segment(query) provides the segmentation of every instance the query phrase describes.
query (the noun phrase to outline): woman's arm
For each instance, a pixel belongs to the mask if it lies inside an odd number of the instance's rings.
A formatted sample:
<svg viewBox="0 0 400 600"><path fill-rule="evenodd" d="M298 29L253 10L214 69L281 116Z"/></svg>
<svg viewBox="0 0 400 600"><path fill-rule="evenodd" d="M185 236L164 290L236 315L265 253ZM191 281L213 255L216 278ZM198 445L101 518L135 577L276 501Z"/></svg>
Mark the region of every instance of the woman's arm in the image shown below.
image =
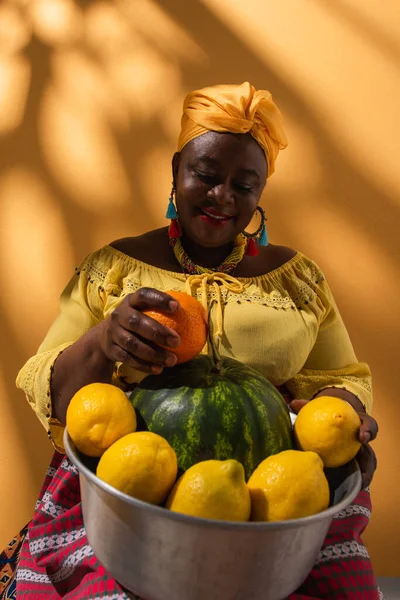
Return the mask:
<svg viewBox="0 0 400 600"><path fill-rule="evenodd" d="M23 392L57 450L63 452L63 432L67 407L74 393L84 385L94 382L108 382L112 380L115 363L124 362L135 369L147 372L160 372L168 360L174 362L177 357L159 346L175 347L180 343L179 336L143 314L144 309L157 307L167 311L177 310L178 303L167 295L149 288L142 288L133 294L127 296L119 303L113 297L115 310L105 318L108 296L114 296L115 278L118 268L113 257L105 248L85 258L61 295L59 313L35 355L30 358L18 373L16 384ZM107 282L110 272L112 281Z"/></svg>
<svg viewBox="0 0 400 600"><path fill-rule="evenodd" d="M87 332L76 342L67 348L59 355L54 364L50 383L52 407L52 417L64 425L65 423L67 407L74 394L82 387L91 383L98 382L111 383L114 367L114 362L105 356L100 347L99 337L100 333L99 324Z"/></svg>
<svg viewBox="0 0 400 600"><path fill-rule="evenodd" d="M51 381L51 391L53 415L60 423L65 424L66 413L68 405L75 392L85 385L94 382L111 382L115 363L122 362L134 369L147 373L160 373L164 366L173 366L176 362L176 355L160 346L173 348L180 344L180 338L176 332L145 315L142 311L149 309L157 309L172 313L178 308L178 302L169 295L150 288L141 288L136 292L127 296L108 318L91 329L76 342L61 353L55 363Z"/></svg>
<svg viewBox="0 0 400 600"><path fill-rule="evenodd" d="M318 332L314 345L302 370L285 385L295 399L289 404L293 411L297 413L309 401L322 396L330 396L342 398L352 406L360 417L361 423L358 436L362 446L357 458L362 472L364 486L369 484L376 466L376 458L368 443L377 437L378 426L375 420L366 412L371 410L372 400L371 374L368 365L358 362L347 331L327 282L324 278L316 290L317 298L322 311Z"/></svg>

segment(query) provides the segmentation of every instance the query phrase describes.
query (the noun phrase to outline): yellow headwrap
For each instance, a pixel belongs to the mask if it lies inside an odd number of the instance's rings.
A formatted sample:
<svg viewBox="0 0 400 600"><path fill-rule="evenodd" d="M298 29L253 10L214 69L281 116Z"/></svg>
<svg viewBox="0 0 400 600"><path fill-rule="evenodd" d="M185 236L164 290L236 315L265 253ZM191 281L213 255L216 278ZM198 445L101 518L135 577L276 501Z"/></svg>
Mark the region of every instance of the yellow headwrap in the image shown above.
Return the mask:
<svg viewBox="0 0 400 600"><path fill-rule="evenodd" d="M268 165L268 177L272 175L275 169L275 162L280 150L287 146L287 140L284 132L282 115L272 99L270 92L263 90L257 90L250 83L246 82L240 85L222 85L204 88L188 94L184 102L180 136L178 143L178 150L181 151L186 144L193 139L209 131L239 133L250 133L263 149L265 153Z"/></svg>

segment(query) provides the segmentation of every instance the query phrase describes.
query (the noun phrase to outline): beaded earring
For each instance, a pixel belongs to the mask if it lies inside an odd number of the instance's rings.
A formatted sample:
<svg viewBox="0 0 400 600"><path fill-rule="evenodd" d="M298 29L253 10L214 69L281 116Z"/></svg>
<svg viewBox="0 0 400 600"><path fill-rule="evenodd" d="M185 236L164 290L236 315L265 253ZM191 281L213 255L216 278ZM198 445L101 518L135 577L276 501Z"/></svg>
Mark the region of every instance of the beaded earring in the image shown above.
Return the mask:
<svg viewBox="0 0 400 600"><path fill-rule="evenodd" d="M174 201L176 190L173 183L169 201L169 202L166 214L166 218L171 220L171 223L169 227L168 234L169 238L175 239L180 237L182 233L181 230L178 219L178 214L175 207Z"/></svg>
<svg viewBox="0 0 400 600"><path fill-rule="evenodd" d="M244 236L248 239L247 243L246 252L246 256L254 256L258 255L258 250L256 240L259 246L268 246L268 235L266 227L266 220L264 209L259 206L256 208L256 212L259 212L261 217L261 222L257 230L252 234L246 233L248 232L243 232Z"/></svg>

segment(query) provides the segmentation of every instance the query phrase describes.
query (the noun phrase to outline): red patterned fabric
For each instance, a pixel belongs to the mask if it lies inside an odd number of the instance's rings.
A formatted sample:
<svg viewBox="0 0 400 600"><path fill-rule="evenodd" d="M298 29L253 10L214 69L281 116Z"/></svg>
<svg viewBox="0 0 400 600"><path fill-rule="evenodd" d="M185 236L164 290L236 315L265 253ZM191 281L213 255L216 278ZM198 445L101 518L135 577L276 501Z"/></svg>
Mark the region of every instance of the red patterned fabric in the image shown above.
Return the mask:
<svg viewBox="0 0 400 600"><path fill-rule="evenodd" d="M112 600L127 600L136 597L125 591L102 567L88 544L82 518L78 473L76 469L65 456L55 453L47 474L28 532L22 547L17 574L17 597L32 600L79 600L83 599ZM377 600L381 597L376 583L368 553L360 538L369 520L371 507L369 493L364 489L347 509L336 515L312 572L298 591L290 596L288 600L321 600L333 598L337 600Z"/></svg>

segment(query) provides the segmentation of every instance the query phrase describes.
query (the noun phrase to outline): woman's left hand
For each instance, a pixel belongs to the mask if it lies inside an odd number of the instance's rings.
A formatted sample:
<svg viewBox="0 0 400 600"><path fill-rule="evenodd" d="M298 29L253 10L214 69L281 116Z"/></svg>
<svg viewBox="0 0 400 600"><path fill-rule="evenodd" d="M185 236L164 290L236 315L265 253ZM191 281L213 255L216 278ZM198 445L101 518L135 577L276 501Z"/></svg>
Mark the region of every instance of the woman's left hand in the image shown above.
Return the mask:
<svg viewBox="0 0 400 600"><path fill-rule="evenodd" d="M358 439L362 445L356 457L358 464L359 464L362 476L362 487L364 488L368 487L371 482L372 478L377 466L377 461L375 453L369 443L377 437L378 431L378 424L374 418L362 411L356 411L361 421L360 428L358 434ZM296 399L289 403L289 406L292 411L297 414L309 401Z"/></svg>

